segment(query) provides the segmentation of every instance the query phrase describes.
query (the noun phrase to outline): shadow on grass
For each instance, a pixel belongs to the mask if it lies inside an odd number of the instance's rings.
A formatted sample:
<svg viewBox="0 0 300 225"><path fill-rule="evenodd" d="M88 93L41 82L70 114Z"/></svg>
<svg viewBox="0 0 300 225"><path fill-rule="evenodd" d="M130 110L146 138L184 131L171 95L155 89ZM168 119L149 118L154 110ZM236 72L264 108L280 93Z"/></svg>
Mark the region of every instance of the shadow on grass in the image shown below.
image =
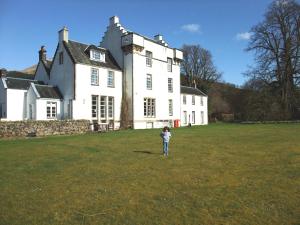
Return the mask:
<svg viewBox="0 0 300 225"><path fill-rule="evenodd" d="M157 152L153 152L145 150L136 150L132 152L136 153L149 154L155 154L159 155L161 154Z"/></svg>

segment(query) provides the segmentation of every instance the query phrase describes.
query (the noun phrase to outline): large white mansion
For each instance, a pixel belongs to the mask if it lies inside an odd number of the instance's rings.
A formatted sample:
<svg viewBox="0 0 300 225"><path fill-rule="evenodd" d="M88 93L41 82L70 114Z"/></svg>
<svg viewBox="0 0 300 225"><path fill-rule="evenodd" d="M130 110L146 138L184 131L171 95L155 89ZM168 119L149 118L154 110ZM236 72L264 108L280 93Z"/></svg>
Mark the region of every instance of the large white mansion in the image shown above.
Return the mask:
<svg viewBox="0 0 300 225"><path fill-rule="evenodd" d="M106 31L99 46L69 40L68 29L64 27L59 33L59 41L52 61L46 58L46 49L42 46L39 52L39 62L33 79L12 77L2 71L0 83L0 120L37 120L86 119L96 124L103 124L111 126L117 130L122 122L135 129L152 128L159 128L167 125L178 126L208 124L207 109L207 96L196 88L180 86L180 66L183 56L180 50L169 47L161 35L157 35L152 39L125 29L119 22L119 18L114 15L110 20Z"/></svg>

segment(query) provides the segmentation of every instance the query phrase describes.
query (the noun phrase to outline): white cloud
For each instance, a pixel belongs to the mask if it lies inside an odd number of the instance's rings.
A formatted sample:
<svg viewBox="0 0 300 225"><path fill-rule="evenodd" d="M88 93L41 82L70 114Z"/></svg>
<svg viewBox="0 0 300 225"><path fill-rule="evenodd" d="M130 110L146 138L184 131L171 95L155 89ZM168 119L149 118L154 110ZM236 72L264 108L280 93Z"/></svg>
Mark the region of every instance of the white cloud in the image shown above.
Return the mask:
<svg viewBox="0 0 300 225"><path fill-rule="evenodd" d="M245 33L240 33L236 34L236 40L240 40L238 41L243 40L249 40L251 38L252 34L253 33L247 32L243 32Z"/></svg>
<svg viewBox="0 0 300 225"><path fill-rule="evenodd" d="M192 33L201 33L200 26L199 24L184 24L186 25L182 25L181 28L182 30Z"/></svg>

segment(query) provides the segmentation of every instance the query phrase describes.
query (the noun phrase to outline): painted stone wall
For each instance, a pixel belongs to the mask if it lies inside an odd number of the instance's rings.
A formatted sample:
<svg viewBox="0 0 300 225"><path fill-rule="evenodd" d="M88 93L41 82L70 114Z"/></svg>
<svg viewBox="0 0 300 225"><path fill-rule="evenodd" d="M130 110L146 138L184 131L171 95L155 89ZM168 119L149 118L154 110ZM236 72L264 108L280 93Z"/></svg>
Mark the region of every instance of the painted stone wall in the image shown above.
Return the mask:
<svg viewBox="0 0 300 225"><path fill-rule="evenodd" d="M90 122L87 120L59 120L55 121L0 121L0 138L9 137L17 137L40 136L54 135L73 134L81 134L90 131Z"/></svg>

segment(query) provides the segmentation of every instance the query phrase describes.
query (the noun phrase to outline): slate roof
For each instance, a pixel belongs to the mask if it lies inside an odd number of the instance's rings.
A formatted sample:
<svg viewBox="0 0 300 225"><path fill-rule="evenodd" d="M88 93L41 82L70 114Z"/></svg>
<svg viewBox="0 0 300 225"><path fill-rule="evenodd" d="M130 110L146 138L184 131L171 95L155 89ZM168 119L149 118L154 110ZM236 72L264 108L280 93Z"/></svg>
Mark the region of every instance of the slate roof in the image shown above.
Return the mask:
<svg viewBox="0 0 300 225"><path fill-rule="evenodd" d="M44 85L36 84L34 85L41 99L42 98L46 98L59 99L63 99L63 98L58 88L53 86L48 85Z"/></svg>
<svg viewBox="0 0 300 225"><path fill-rule="evenodd" d="M8 77L4 78L7 88L11 89L28 90L28 87L29 89L31 83L39 84L43 84L43 82L29 79L14 78L10 77Z"/></svg>
<svg viewBox="0 0 300 225"><path fill-rule="evenodd" d="M207 95L203 93L203 92L196 88L185 86L181 86L181 93L183 94L187 94L198 95L207 96Z"/></svg>
<svg viewBox="0 0 300 225"><path fill-rule="evenodd" d="M34 79L34 75L25 73L24 72L16 71L8 71L6 75L6 77L18 78L27 79L33 80Z"/></svg>
<svg viewBox="0 0 300 225"><path fill-rule="evenodd" d="M121 69L111 54L108 50L103 48L99 48L93 45L89 45L69 40L68 42L64 42L64 46L65 46L72 59L75 63L83 64L108 68L121 71ZM89 50L88 52L89 47L95 49L95 47L101 52L105 51L105 62L101 62L95 61L90 59L89 54Z"/></svg>
<svg viewBox="0 0 300 225"><path fill-rule="evenodd" d="M47 61L42 60L42 62L44 65L47 73L50 74L50 70L52 63L52 61L50 60L45 60Z"/></svg>

